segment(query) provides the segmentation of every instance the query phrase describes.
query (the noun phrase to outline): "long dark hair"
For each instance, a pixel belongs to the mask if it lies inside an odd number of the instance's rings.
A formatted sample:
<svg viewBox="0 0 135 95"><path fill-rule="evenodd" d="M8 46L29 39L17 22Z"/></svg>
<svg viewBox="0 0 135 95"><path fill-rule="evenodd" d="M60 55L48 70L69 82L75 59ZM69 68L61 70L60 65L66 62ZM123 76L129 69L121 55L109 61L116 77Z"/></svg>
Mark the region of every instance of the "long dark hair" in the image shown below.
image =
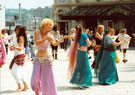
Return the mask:
<svg viewBox="0 0 135 95"><path fill-rule="evenodd" d="M19 29L20 24L19 26L18 24L15 28L15 32L18 28Z"/></svg>
<svg viewBox="0 0 135 95"><path fill-rule="evenodd" d="M53 30L57 32L57 24L54 24L53 29Z"/></svg>
<svg viewBox="0 0 135 95"><path fill-rule="evenodd" d="M82 26L78 25L74 28L76 28L76 36L77 36L76 40L78 43L81 37L82 31L82 29L83 31Z"/></svg>
<svg viewBox="0 0 135 95"><path fill-rule="evenodd" d="M27 39L25 31L25 27L20 25L19 28L19 32L17 36L17 41L19 44L19 40L20 36L23 36L24 38L24 46L26 49L27 43Z"/></svg>

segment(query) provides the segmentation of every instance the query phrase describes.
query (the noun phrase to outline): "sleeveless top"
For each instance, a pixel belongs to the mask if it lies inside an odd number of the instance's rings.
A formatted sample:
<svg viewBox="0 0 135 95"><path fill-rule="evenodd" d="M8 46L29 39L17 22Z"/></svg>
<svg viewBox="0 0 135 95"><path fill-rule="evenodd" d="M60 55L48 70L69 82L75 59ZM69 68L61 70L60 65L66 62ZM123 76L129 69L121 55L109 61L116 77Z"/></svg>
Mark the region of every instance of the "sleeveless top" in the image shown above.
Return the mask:
<svg viewBox="0 0 135 95"><path fill-rule="evenodd" d="M88 42L87 44L86 39L88 39L88 37L86 33L82 33L81 37L79 41L79 45L82 46L88 46Z"/></svg>
<svg viewBox="0 0 135 95"><path fill-rule="evenodd" d="M39 60L41 64L44 64L46 60L48 60L51 66L52 65L53 60L52 56L42 57L38 57L36 56L34 60ZM37 48L39 50L48 51L50 50L48 50L49 48L50 43L49 40L45 40L42 44L38 45ZM39 31L39 39L37 40L42 40L40 33Z"/></svg>
<svg viewBox="0 0 135 95"><path fill-rule="evenodd" d="M101 40L95 37L96 43L97 45L101 45Z"/></svg>
<svg viewBox="0 0 135 95"><path fill-rule="evenodd" d="M45 40L42 44L38 45L37 48L39 50L47 51L48 49L50 44L49 40ZM42 39L39 31L39 39L37 40L42 40Z"/></svg>
<svg viewBox="0 0 135 95"><path fill-rule="evenodd" d="M15 49L14 52L14 56L21 55L19 54L24 54L24 49L23 49L20 51ZM20 46L19 45L17 42L17 38L15 36L13 44L16 46Z"/></svg>

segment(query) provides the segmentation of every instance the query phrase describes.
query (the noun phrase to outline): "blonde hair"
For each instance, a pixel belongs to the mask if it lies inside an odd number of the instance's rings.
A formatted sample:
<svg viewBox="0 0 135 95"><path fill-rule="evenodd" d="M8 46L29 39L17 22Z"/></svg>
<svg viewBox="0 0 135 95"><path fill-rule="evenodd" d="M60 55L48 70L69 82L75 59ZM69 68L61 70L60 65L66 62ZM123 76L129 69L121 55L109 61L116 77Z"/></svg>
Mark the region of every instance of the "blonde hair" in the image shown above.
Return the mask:
<svg viewBox="0 0 135 95"><path fill-rule="evenodd" d="M104 25L98 25L97 28L97 32L100 33L101 33L101 29L103 28L104 30Z"/></svg>
<svg viewBox="0 0 135 95"><path fill-rule="evenodd" d="M72 32L77 30L75 28L71 28L71 33L74 33Z"/></svg>
<svg viewBox="0 0 135 95"><path fill-rule="evenodd" d="M111 28L110 31L112 34L113 35L115 35L115 32L113 28Z"/></svg>
<svg viewBox="0 0 135 95"><path fill-rule="evenodd" d="M46 18L42 20L40 27L42 28L46 25L51 25L53 28L54 24L53 20L49 19L50 18Z"/></svg>

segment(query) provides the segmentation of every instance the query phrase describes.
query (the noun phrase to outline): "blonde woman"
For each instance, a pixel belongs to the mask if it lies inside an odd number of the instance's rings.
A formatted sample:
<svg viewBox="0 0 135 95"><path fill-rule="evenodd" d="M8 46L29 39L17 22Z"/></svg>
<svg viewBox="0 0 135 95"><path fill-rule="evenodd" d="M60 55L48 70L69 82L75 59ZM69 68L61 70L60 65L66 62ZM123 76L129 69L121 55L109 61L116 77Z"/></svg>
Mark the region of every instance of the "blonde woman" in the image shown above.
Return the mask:
<svg viewBox="0 0 135 95"><path fill-rule="evenodd" d="M76 30L75 28L71 28L70 33L71 31L71 40L70 38L72 44L73 41L75 36Z"/></svg>
<svg viewBox="0 0 135 95"><path fill-rule="evenodd" d="M95 34L95 37L92 42L94 43L94 58L96 58L98 52L101 44L102 36L103 38L104 26L102 25L98 25L97 30ZM91 67L94 68L95 66L95 59Z"/></svg>
<svg viewBox="0 0 135 95"><path fill-rule="evenodd" d="M53 26L54 24L52 20L50 19L43 19L41 23L41 30L39 31L35 31L34 37L34 41L36 45L38 50L37 49L37 53L35 59L33 63L33 71L31 79L31 86L33 90L34 90L36 95L57 95L57 91L55 83L53 71L52 60L53 59L50 52L48 50L50 44L54 45L52 46L56 46L61 43L60 42L66 38L68 38L68 36L65 36L63 37L58 41L56 43L55 39L54 39L52 34L50 33L49 32Z"/></svg>

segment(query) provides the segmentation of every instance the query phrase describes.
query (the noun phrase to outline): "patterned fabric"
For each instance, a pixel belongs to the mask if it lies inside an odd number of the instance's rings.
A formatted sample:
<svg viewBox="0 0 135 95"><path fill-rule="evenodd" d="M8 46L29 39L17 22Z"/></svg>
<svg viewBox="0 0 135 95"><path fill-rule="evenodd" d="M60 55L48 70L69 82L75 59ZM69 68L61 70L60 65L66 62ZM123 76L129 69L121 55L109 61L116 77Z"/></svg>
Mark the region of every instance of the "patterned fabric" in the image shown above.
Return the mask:
<svg viewBox="0 0 135 95"><path fill-rule="evenodd" d="M35 60L39 60L41 64L44 64L47 59L50 63L51 66L53 61L53 60L52 56L47 56L49 57L35 57L34 61Z"/></svg>
<svg viewBox="0 0 135 95"><path fill-rule="evenodd" d="M12 67L14 63L18 65L22 65L20 66L24 65L25 55L23 54L19 55L18 55L14 57L10 64L9 68L12 69Z"/></svg>
<svg viewBox="0 0 135 95"><path fill-rule="evenodd" d="M25 56L24 54L20 54L22 55L17 55L14 59L14 63L16 63L18 65L23 65L24 64Z"/></svg>

